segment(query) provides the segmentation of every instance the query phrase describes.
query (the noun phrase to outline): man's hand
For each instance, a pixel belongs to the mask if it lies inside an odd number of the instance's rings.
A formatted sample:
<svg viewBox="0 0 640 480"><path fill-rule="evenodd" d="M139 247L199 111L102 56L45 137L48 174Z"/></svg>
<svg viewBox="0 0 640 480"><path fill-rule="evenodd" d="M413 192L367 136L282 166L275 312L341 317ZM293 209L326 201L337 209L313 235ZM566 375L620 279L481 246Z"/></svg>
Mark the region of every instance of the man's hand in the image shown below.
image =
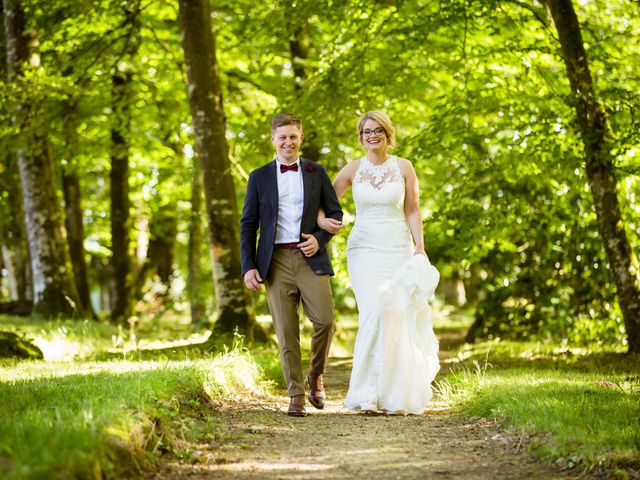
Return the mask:
<svg viewBox="0 0 640 480"><path fill-rule="evenodd" d="M302 251L305 256L309 257L315 255L319 249L318 242L314 235L302 233L301 236L306 240L303 242L298 244L299 249Z"/></svg>
<svg viewBox="0 0 640 480"><path fill-rule="evenodd" d="M262 279L257 269L252 269L247 271L244 275L244 282L248 289L256 291L261 291L261 285Z"/></svg>
<svg viewBox="0 0 640 480"><path fill-rule="evenodd" d="M329 217L325 217L317 220L318 225L321 229L326 231L334 235L338 233L338 232L342 227L342 222L338 220Z"/></svg>

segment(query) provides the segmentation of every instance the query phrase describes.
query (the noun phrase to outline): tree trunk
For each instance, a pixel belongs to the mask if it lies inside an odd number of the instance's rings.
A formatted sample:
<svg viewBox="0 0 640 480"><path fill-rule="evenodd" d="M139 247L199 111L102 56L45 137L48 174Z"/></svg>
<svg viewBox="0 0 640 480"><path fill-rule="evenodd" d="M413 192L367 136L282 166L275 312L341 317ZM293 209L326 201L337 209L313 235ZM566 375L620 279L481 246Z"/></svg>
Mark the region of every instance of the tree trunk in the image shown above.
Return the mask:
<svg viewBox="0 0 640 480"><path fill-rule="evenodd" d="M10 272L5 267L4 256L4 252L6 248L4 245L0 245L0 253L2 253L0 256L0 302L9 301L11 300L11 287L9 284L9 280ZM7 287L4 286L5 281L4 280L5 276L3 272L8 271L7 278Z"/></svg>
<svg viewBox="0 0 640 480"><path fill-rule="evenodd" d="M177 218L174 210L160 207L155 213L150 222L149 235L149 243L145 260L140 270L136 279L135 292L135 299L142 299L144 287L148 279L156 274L164 287L164 292L159 296L164 298L169 291L174 272L175 254L175 247L177 235Z"/></svg>
<svg viewBox="0 0 640 480"><path fill-rule="evenodd" d="M464 283L458 273L454 272L451 277L441 279L441 290L443 294L444 304L460 307L466 303L466 292Z"/></svg>
<svg viewBox="0 0 640 480"><path fill-rule="evenodd" d="M188 257L188 282L187 286L190 303L191 317L192 324L196 326L203 326L206 322L206 298L203 292L204 283L206 283L200 267L201 259L201 247L204 235L201 216L202 212L202 178L199 166L199 159L194 154L192 165L191 211L189 226Z"/></svg>
<svg viewBox="0 0 640 480"><path fill-rule="evenodd" d="M65 205L65 224L68 236L68 241L76 286L81 303L88 318L98 319L91 303L84 245L84 232L80 184L77 170L76 157L78 153L78 140L76 126L76 104L68 103L66 110L66 140L68 156L68 161L62 176L62 182Z"/></svg>
<svg viewBox="0 0 640 480"><path fill-rule="evenodd" d="M130 229L131 225L129 191L129 145L127 136L130 123L130 92L131 74L127 72L119 72L112 76L112 99L113 125L111 131L111 169L110 173L111 231L111 268L113 276L112 295L112 309L111 314L112 320L118 323L126 323L131 314L132 309L131 286L131 268L132 262L130 248Z"/></svg>
<svg viewBox="0 0 640 480"><path fill-rule="evenodd" d="M6 298L10 299L9 287L5 288L4 285L4 273L5 269L3 255L1 254L4 250L4 246L0 244L0 302L4 302Z"/></svg>
<svg viewBox="0 0 640 480"><path fill-rule="evenodd" d="M82 310L74 283L68 248L61 212L56 193L52 160L47 139L44 134L37 135L30 132L28 127L21 130L23 136L23 142L17 153L19 171L21 180L26 229L32 265L34 304L34 313L48 318L60 315L81 315ZM26 33L24 12L18 0L4 0L4 17L9 81L20 81L23 77L23 66L29 59L29 38ZM31 109L27 103L19 106L21 112L27 112Z"/></svg>
<svg viewBox="0 0 640 480"><path fill-rule="evenodd" d="M64 172L62 180L65 203L65 225L67 230L71 261L73 269L76 286L81 303L87 317L97 319L96 315L91 304L90 295L90 290L86 265L84 245L84 231L82 213L80 185L78 176L75 172L71 173Z"/></svg>
<svg viewBox="0 0 640 480"><path fill-rule="evenodd" d="M201 164L208 221L210 250L212 259L218 317L211 337L217 332L232 333L235 329L252 339L258 328L252 311L250 298L242 280L239 246L239 233L237 205L225 133L225 121L214 39L211 26L211 14L208 0L179 0L179 16L182 42L187 70L189 100L196 141L196 148Z"/></svg>
<svg viewBox="0 0 640 480"><path fill-rule="evenodd" d="M132 254L130 246L130 232L131 224L129 190L129 162L132 91L132 80L133 74L129 67L130 63L138 48L139 21L139 5L130 1L124 8L127 24L130 31L124 55L125 60L116 69L112 76L112 107L110 193L111 207L111 268L113 276L111 300L112 304L111 319L117 323L126 324L132 313L133 305L133 289Z"/></svg>
<svg viewBox="0 0 640 480"><path fill-rule="evenodd" d="M24 302L33 299L30 270L30 262L25 229L19 173L15 154L7 149L3 153L3 166L4 173L0 178L0 196L7 199L6 203L0 206L0 241L2 245L3 262L8 274L7 280L11 301ZM0 48L0 70L2 74L2 79L8 79L8 71L7 52L5 48ZM6 45L4 24L0 29L0 45ZM0 2L0 11L4 8Z"/></svg>
<svg viewBox="0 0 640 480"><path fill-rule="evenodd" d="M112 302L111 301L111 283L112 279L110 259L105 257L91 255L89 263L91 272L93 273L95 281L97 284L97 292L94 294L97 295L97 308L98 312L105 312L110 311Z"/></svg>
<svg viewBox="0 0 640 480"><path fill-rule="evenodd" d="M161 209L157 213L151 225L150 232L150 240L148 253L148 257L151 258L156 272L160 281L165 287L167 291L170 289L172 277L174 273L175 253L175 249L177 234L177 219L175 210Z"/></svg>
<svg viewBox="0 0 640 480"><path fill-rule="evenodd" d="M557 30L564 60L566 66L586 158L586 169L596 212L598 229L603 241L606 254L614 273L620 306L623 314L628 341L628 350L631 354L640 352L640 283L638 263L632 251L627 237L616 191L617 183L611 155L606 141L607 125L606 115L596 96L578 20L571 0L545 0Z"/></svg>
<svg viewBox="0 0 640 480"><path fill-rule="evenodd" d="M137 275L135 285L135 298L140 301L144 294L144 289L148 279L157 276L164 288L160 291L153 289L158 293L155 297L165 303L168 298L174 276L175 252L178 230L178 220L176 211L172 204L172 199L163 197L166 188L164 182L175 175L173 171L159 174L158 179L156 200L157 204L148 223L148 236L149 240L144 261ZM175 154L177 164L184 162L184 151L182 143L176 140L174 126L160 120L160 135L163 139L163 144ZM161 102L158 105L160 111L167 107Z"/></svg>
<svg viewBox="0 0 640 480"><path fill-rule="evenodd" d="M293 27L293 38L289 41L289 45L291 56L294 75L295 87L296 91L301 92L304 86L304 82L308 75L305 66L305 62L308 58L310 43L310 39L308 33L308 22L305 20L299 20L296 16L292 16L292 20L300 23ZM305 139L302 146L302 153L304 157L315 162L319 161L321 155L321 151L317 144L317 140L315 130L305 127Z"/></svg>
<svg viewBox="0 0 640 480"><path fill-rule="evenodd" d="M17 274L12 249L5 244L1 245L1 252L0 261L2 270L6 273L6 277L8 297L8 301L18 301L19 297L18 292Z"/></svg>
<svg viewBox="0 0 640 480"><path fill-rule="evenodd" d="M30 262L26 237L20 180L16 161L8 162L8 167L2 182L2 188L6 193L7 202L2 209L2 230L0 236L2 243L2 254L5 267L8 273L8 284L10 292L10 300L20 302L29 301L33 299L31 280Z"/></svg>
<svg viewBox="0 0 640 480"><path fill-rule="evenodd" d="M53 168L46 140L40 136L34 136L32 146L36 149L31 152L18 152L18 158L21 175L26 222L26 227L30 249L33 279L34 301L34 313L48 318L60 315L82 315L82 307L75 287L61 211L55 189Z"/></svg>

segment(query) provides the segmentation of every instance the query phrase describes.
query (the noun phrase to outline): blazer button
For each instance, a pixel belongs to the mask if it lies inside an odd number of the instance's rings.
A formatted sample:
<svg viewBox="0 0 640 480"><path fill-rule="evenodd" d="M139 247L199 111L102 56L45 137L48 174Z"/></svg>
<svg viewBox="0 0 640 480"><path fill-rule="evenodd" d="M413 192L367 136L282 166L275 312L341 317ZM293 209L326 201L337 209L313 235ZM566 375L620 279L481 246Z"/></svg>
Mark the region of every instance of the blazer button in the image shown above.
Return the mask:
<svg viewBox="0 0 640 480"><path fill-rule="evenodd" d="M324 273L320 270L315 270L314 274L315 273L317 274L321 274Z"/></svg>

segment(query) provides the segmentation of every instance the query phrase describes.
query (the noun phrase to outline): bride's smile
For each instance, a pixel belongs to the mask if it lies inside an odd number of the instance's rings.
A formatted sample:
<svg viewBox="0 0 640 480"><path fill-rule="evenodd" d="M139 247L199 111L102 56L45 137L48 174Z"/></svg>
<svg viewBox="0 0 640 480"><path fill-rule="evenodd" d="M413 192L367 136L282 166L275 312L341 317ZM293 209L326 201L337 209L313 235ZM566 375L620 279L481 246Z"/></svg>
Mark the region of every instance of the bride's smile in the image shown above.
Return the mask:
<svg viewBox="0 0 640 480"><path fill-rule="evenodd" d="M378 122L372 119L367 119L360 131L360 142L367 151L367 155L372 163L376 164L384 162L388 157L389 139L387 130Z"/></svg>

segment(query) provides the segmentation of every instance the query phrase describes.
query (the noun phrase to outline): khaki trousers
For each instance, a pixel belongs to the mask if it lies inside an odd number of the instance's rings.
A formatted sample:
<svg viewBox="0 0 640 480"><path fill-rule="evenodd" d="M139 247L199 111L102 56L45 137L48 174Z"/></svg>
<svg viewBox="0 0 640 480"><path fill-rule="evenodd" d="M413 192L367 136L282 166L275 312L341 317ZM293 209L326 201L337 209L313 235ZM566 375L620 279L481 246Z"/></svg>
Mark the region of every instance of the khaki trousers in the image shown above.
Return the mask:
<svg viewBox="0 0 640 480"><path fill-rule="evenodd" d="M268 277L265 281L268 302L278 341L283 372L290 397L305 394L305 379L302 370L300 344L300 330L298 309L301 301L305 313L313 325L311 348L310 370L315 376L323 373L329 352L331 340L334 332L334 305L328 275L316 275L311 269L300 250L274 249Z"/></svg>

